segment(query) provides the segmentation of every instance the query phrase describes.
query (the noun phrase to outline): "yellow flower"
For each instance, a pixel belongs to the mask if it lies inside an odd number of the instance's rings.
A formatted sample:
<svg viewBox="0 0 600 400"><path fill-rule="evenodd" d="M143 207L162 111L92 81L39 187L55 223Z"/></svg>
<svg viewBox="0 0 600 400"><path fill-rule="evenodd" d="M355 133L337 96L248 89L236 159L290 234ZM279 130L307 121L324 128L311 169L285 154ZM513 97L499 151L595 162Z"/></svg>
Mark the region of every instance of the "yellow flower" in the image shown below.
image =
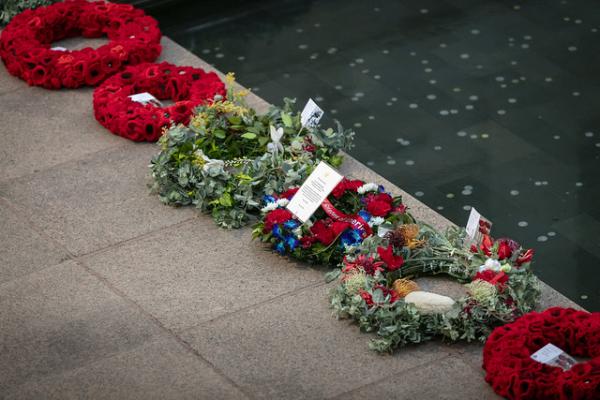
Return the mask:
<svg viewBox="0 0 600 400"><path fill-rule="evenodd" d="M416 224L404 224L399 229L405 242L405 245L411 249L413 249L422 245L426 242L426 241L417 239L419 232L419 226Z"/></svg>
<svg viewBox="0 0 600 400"><path fill-rule="evenodd" d="M233 84L235 81L235 73L231 72L228 72L225 77L225 81L228 86Z"/></svg>

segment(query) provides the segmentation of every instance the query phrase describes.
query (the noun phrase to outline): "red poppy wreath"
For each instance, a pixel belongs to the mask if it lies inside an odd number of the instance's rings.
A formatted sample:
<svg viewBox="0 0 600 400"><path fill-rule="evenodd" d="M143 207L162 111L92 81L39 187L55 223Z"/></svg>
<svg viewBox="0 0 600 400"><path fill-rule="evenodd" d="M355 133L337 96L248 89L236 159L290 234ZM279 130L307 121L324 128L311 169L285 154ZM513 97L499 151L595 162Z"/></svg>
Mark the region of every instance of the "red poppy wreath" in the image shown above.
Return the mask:
<svg viewBox="0 0 600 400"><path fill-rule="evenodd" d="M486 342L483 357L483 366L487 373L486 378L497 394L510 399L587 399L600 399L600 313L590 313L573 309L554 307L541 313L533 312L525 315L512 323L496 328ZM536 361L530 356L548 344L553 344L572 356L589 358L588 361L577 363L568 370Z"/></svg>
<svg viewBox="0 0 600 400"><path fill-rule="evenodd" d="M172 123L188 123L194 107L217 98L224 98L226 94L225 85L214 72L206 72L202 69L186 66L177 66L164 62L159 64L146 63L130 67L108 79L94 91L94 111L96 119L111 132L134 141L156 141L161 136L163 127L168 126ZM159 100L171 99L175 104L165 107L134 101L131 97L137 94L148 94Z"/></svg>
<svg viewBox="0 0 600 400"><path fill-rule="evenodd" d="M4 30L0 38L0 55L10 73L24 80L30 85L43 87L48 89L73 88L84 86L95 86L125 66L154 61L159 56L161 49L160 42L161 34L156 20L133 6L124 4L115 4L102 1L69 0L32 10L27 10L14 17ZM106 35L110 42L96 49L88 48L70 51L60 48L52 47L52 43L62 39L79 36L95 38Z"/></svg>

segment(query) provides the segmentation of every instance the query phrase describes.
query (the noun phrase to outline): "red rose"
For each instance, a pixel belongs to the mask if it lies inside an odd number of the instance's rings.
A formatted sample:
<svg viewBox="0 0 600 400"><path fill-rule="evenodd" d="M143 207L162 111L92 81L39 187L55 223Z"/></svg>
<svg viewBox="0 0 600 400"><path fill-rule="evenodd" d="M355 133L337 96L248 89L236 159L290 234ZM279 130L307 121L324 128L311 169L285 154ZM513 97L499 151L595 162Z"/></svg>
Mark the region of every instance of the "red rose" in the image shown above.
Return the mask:
<svg viewBox="0 0 600 400"><path fill-rule="evenodd" d="M267 233L271 231L274 225L283 223L291 219L293 216L291 212L284 208L278 208L271 211L265 216L265 222L263 230L264 233Z"/></svg>
<svg viewBox="0 0 600 400"><path fill-rule="evenodd" d="M374 216L383 217L387 216L392 208L390 203L383 201L375 200L368 202L367 207L366 207L368 212Z"/></svg>
<svg viewBox="0 0 600 400"><path fill-rule="evenodd" d="M378 246L377 251L382 261L386 264L388 271L394 271L400 268L404 264L404 260L402 256L395 256L393 253L393 246L389 244L387 248L379 247Z"/></svg>

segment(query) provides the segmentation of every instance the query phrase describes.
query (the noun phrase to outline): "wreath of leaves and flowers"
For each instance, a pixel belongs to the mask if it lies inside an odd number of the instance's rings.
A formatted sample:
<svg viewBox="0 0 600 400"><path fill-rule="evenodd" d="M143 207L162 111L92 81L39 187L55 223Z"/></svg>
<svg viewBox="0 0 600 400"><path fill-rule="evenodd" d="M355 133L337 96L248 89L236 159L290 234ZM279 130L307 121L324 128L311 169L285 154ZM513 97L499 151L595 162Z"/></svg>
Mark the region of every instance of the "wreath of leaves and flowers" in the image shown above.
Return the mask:
<svg viewBox="0 0 600 400"><path fill-rule="evenodd" d="M524 315L514 322L495 329L486 342L483 354L483 368L487 371L486 380L493 388L496 393L509 399L576 399L587 400L598 399L600 394L600 313L592 313L566 308L553 307L540 313L534 312ZM550 342L572 356L589 358L589 360L577 363L568 370L538 362L531 358L532 354Z"/></svg>
<svg viewBox="0 0 600 400"><path fill-rule="evenodd" d="M539 298L540 292L537 278L533 275L530 266L534 251L524 249L512 239L501 239L494 241L486 234L480 247L466 248L467 239L465 231L454 228L443 234L424 223L398 224L383 237L373 236L365 239L354 254L346 256L341 266L339 283L331 292L331 306L338 318L350 318L357 322L362 331L376 333L378 337L370 342L370 348L380 352L388 352L410 343L419 343L439 337L452 341L464 340L469 341L478 340L483 341L495 327L512 321L519 316L532 310ZM418 290L418 284L410 279L439 274L445 275L464 283L465 295L456 301L448 297Z"/></svg>
<svg viewBox="0 0 600 400"><path fill-rule="evenodd" d="M195 205L200 209L211 214L218 225L227 228L238 228L246 224L251 216L259 213L262 196L284 191L303 182L321 160L338 167L344 159L338 152L351 148L354 132L343 129L336 120L337 129L303 126L300 121L300 113L294 111L294 100L285 99L283 108L273 107L264 115L257 115L254 110L245 105L243 99L247 91L235 92L232 88L234 79L231 73L226 80L230 89L227 94L227 99L221 99L197 108L188 126L181 125L171 126L159 140L161 151L152 159L151 168L154 181L153 188L163 202L173 205Z"/></svg>
<svg viewBox="0 0 600 400"><path fill-rule="evenodd" d="M27 10L14 17L2 32L0 39L0 56L4 62L9 73L24 80L30 85L40 86L48 89L75 88L87 85L95 86L125 66L154 61L159 56L161 49L160 43L161 35L157 21L139 9L127 4L116 4L102 1L69 0L62 2ZM96 49L86 48L80 50L66 51L50 48L53 42L63 39L78 36L89 38L105 36L109 37L109 43Z"/></svg>
<svg viewBox="0 0 600 400"><path fill-rule="evenodd" d="M225 85L214 72L206 72L199 68L175 65L164 62L159 64L147 63L128 67L122 72L115 74L94 90L94 111L96 119L111 132L134 141L156 141L162 134L163 128L175 123L187 124L195 107L208 101L223 99L226 93ZM141 93L149 93L159 100L171 99L175 104L165 107L158 107L151 104L143 104L133 101L129 96Z"/></svg>
<svg viewBox="0 0 600 400"><path fill-rule="evenodd" d="M353 253L363 239L384 230L400 221L409 222L413 218L405 212L406 208L402 203L401 197L394 197L385 191L384 187L373 183L367 183L360 180L349 180L344 178L334 189L321 206L305 224L301 223L286 207L299 188L293 188L283 193L264 196L263 219L255 225L252 236L272 245L273 249L283 255L289 255L300 260L332 266L338 265L345 255Z"/></svg>

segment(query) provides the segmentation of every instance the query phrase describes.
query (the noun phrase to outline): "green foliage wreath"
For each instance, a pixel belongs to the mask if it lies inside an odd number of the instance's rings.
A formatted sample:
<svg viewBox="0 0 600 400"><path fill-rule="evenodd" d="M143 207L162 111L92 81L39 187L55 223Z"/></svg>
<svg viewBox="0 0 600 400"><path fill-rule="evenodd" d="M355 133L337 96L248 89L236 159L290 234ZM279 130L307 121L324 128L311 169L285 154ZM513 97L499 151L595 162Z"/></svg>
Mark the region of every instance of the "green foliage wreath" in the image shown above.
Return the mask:
<svg viewBox="0 0 600 400"><path fill-rule="evenodd" d="M203 211L211 214L218 225L227 228L238 228L246 224L252 214L258 214L262 197L301 184L321 160L338 167L344 160L338 151L351 148L354 132L345 129L336 121L337 129L301 126L300 113L293 111L294 101L285 98L283 107L272 107L265 115L259 115L243 103L245 93L229 91L227 100L218 97L213 103L198 107L188 126L179 125L169 128L158 142L162 150L152 159L151 168L154 181L153 187L163 202L173 205L186 205L193 204Z"/></svg>
<svg viewBox="0 0 600 400"><path fill-rule="evenodd" d="M366 239L360 246L360 254L348 257L343 261L340 282L331 292L331 306L338 318L349 318L357 322L362 331L377 333L377 338L371 341L370 348L380 352L389 352L410 343L419 343L439 337L452 341L485 340L495 327L511 322L534 308L540 296L539 283L530 267L533 251L524 249L517 243L509 239L492 240L489 236L484 236L484 242L478 247L474 246L467 250L464 230L453 229L444 235L424 223L402 225L382 237L374 236ZM409 279L439 274L445 275L464 283L465 295L457 300L418 290L417 284ZM421 298L408 299L414 294ZM423 296L434 299L424 301ZM390 269L391 259L395 267Z"/></svg>

